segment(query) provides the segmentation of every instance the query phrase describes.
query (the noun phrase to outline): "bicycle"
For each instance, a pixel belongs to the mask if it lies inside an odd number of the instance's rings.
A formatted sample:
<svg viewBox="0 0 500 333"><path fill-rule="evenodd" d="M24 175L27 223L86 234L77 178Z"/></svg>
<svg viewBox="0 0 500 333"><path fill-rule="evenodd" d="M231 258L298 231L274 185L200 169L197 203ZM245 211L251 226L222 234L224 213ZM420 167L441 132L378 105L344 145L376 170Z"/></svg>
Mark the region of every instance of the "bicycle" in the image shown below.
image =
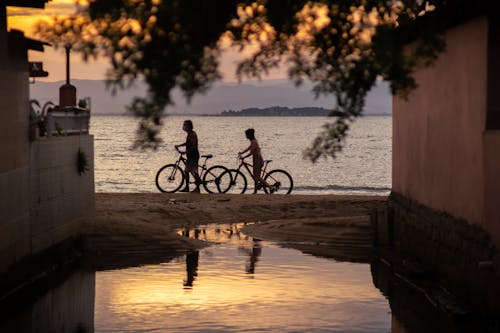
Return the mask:
<svg viewBox="0 0 500 333"><path fill-rule="evenodd" d="M175 163L165 165L158 170L155 179L156 186L160 192L171 193L178 191L185 184L186 176L184 171L180 166L181 162L186 166L186 158L184 157L185 153L176 148L177 152L179 152L179 157ZM228 170L227 168L221 165L217 165L207 168L207 161L214 156L210 154L208 155L201 155L200 157L205 159L202 165L198 165L201 170L200 177L202 180L202 184L205 190L209 193L215 193L219 191L218 182L221 174Z"/></svg>
<svg viewBox="0 0 500 333"><path fill-rule="evenodd" d="M245 176L241 170L243 166L250 175L253 181L252 164L246 162L244 158L238 157L241 161L237 169L229 169L220 174L219 181L217 185L220 193L232 193L243 194L247 190L248 182ZM281 169L277 169L267 172L265 171L272 160L265 160L263 165L261 177L264 181L264 184L259 184L258 189L263 188L265 193L271 193L290 194L293 188L293 180L290 174L286 171ZM266 183L269 187L265 185Z"/></svg>

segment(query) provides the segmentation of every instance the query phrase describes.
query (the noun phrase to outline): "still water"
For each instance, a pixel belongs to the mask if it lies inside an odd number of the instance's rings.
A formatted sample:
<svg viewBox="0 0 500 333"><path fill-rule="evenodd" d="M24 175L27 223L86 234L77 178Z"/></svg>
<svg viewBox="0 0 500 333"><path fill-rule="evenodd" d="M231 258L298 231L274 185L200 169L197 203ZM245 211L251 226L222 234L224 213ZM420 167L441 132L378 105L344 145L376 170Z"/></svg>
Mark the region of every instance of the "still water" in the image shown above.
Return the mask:
<svg viewBox="0 0 500 333"><path fill-rule="evenodd" d="M238 230L242 225L217 225L204 227L194 230L183 230L179 233L216 243L201 250L187 254L171 261L150 265L94 272L83 269L73 274L58 286L48 291L30 306L0 322L0 332L389 332L391 327L391 315L388 301L374 285L370 264L350 263L306 255L296 250L284 248L272 243L248 237Z"/></svg>
<svg viewBox="0 0 500 333"><path fill-rule="evenodd" d="M384 195L389 193L391 185L392 117L362 117L353 124L343 150L336 159L320 160L314 164L303 158L303 152L312 142L328 119L321 117L191 117L199 139L200 154L212 154L216 157L209 161L210 165L221 164L231 168L237 167L237 153L248 146L248 141L244 135L244 130L250 127L254 128L265 159L272 159L271 169L280 168L287 170L292 175L295 184L293 194L369 194ZM186 134L182 130L182 123L185 117L172 116L164 118L164 127L161 133L163 142L157 152L130 150L137 126L137 119L124 116L93 116L91 120L91 132L95 139L95 187L97 192L157 192L154 182L155 173L162 165L174 162L177 157L173 145L184 142Z"/></svg>
<svg viewBox="0 0 500 333"><path fill-rule="evenodd" d="M387 332L391 326L388 302L379 290L373 286L370 265L339 262L303 254L297 250L282 248L274 244L247 237L239 231L237 225L222 225L190 231L190 236L217 242L214 246L187 255L170 263L96 273L95 332Z"/></svg>
<svg viewBox="0 0 500 333"><path fill-rule="evenodd" d="M114 269L95 271L93 263L50 279L50 285L37 290L0 311L0 332L40 333L145 332L342 332L390 333L498 332L498 325L474 317L468 312L462 313L441 307L444 303L424 292L393 272L391 267L375 260L364 263L352 263L306 255L296 250L246 236L241 230L242 224L212 225L189 230L180 230L179 234L212 242L211 246L184 255L171 260L135 267L114 266Z"/></svg>

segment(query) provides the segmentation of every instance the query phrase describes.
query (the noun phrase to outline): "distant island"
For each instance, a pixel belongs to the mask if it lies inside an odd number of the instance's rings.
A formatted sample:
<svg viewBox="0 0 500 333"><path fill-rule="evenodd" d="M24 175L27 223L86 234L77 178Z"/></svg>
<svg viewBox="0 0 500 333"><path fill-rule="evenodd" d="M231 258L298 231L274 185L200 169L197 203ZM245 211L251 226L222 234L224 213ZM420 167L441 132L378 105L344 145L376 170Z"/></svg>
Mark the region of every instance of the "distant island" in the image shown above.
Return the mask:
<svg viewBox="0 0 500 333"><path fill-rule="evenodd" d="M221 116L320 116L325 117L330 115L333 116L341 116L344 114L338 111L334 112L331 110L319 107L312 107L290 108L286 107L272 106L274 107L262 108L246 108L239 111L231 110L225 110L220 113Z"/></svg>

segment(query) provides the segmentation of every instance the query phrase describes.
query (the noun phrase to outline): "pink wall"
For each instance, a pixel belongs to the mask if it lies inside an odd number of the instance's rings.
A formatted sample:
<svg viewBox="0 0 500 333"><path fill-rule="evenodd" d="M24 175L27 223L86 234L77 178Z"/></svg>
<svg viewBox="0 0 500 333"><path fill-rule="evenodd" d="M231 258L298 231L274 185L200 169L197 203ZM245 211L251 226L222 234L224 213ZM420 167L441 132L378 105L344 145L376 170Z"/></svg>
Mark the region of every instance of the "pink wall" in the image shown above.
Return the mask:
<svg viewBox="0 0 500 333"><path fill-rule="evenodd" d="M471 223L485 224L485 182L483 138L487 104L487 58L488 46L487 39L488 23L485 17L472 20L450 30L446 33L447 51L441 55L432 67L418 70L415 76L419 87L413 92L407 101L394 96L393 105L393 191L426 206L467 220Z"/></svg>

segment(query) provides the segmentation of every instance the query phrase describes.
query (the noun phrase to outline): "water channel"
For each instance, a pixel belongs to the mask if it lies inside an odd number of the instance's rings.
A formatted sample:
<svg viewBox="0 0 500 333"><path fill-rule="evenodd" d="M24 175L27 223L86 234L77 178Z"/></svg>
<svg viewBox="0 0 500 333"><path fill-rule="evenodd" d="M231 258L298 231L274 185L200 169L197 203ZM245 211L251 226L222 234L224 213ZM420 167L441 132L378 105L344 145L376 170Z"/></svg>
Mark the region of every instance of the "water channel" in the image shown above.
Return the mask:
<svg viewBox="0 0 500 333"><path fill-rule="evenodd" d="M376 264L343 262L304 254L299 251L247 236L240 229L242 225L213 225L178 231L182 235L213 243L198 251L189 253L168 262L120 269L94 272L88 269L77 270L55 287L44 293L33 303L0 320L0 332L368 332L426 332L461 331L460 326L425 303L421 296L408 291L387 272Z"/></svg>

